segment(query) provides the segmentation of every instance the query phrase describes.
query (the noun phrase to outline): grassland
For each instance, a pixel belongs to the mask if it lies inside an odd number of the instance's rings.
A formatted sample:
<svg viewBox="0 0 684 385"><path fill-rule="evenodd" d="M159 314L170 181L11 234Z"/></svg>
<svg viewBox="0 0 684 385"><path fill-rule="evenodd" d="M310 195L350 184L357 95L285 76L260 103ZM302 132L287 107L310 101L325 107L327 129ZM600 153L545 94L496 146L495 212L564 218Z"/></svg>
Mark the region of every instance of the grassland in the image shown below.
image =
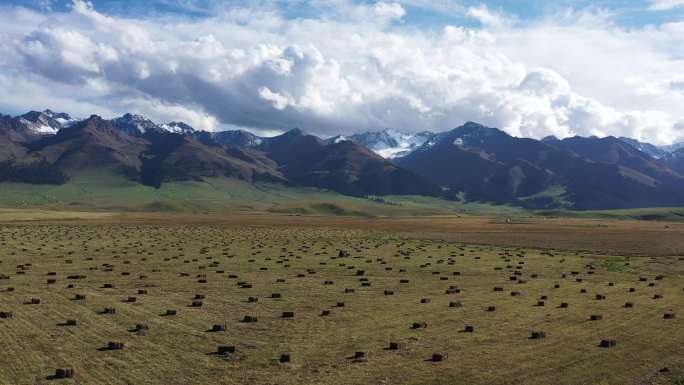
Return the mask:
<svg viewBox="0 0 684 385"><path fill-rule="evenodd" d="M483 217L383 218L306 217L289 215L91 214L34 212L23 216L15 210L0 213L0 312L12 312L14 317L0 320L0 347L3 351L0 384L566 384L678 384L684 377L682 319L679 314L684 302L683 225L638 222L528 219L510 223ZM48 378L58 368L74 368L74 378L61 380ZM214 354L219 346L235 346L235 353ZM122 350L104 350L110 341L125 343ZM617 341L613 348L599 348L603 339ZM448 355L444 361L431 362L433 352ZM533 330L547 333L544 339L529 339ZM278 363L281 354L290 354L291 363ZM351 356L363 351L366 358L357 363ZM116 308L116 314L98 314L105 308ZM427 323L427 328L411 329L412 323ZM209 332L213 325L222 325L226 331ZM388 350L389 342L398 342L399 350ZM245 316L255 316L258 322L242 322ZM136 323L148 326L147 330L134 331ZM294 312L294 318L283 319L282 312ZM588 321L590 315L602 315L602 320ZM176 310L176 316L163 316L168 309ZM64 326L65 320L76 320L76 326ZM611 246L623 238L624 248ZM668 244L651 253L658 242ZM466 325L474 326L474 332L464 332ZM665 313L678 315L664 320ZM86 300L73 300L78 293Z"/></svg>
<svg viewBox="0 0 684 385"><path fill-rule="evenodd" d="M176 212L197 213L201 212L236 213L278 213L304 215L325 215L368 217L397 216L424 216L442 214L474 213L491 214L499 211L502 215L525 212L518 208L412 196L387 196L388 202L378 202L363 198L346 196L329 191L310 188L287 187L277 184L252 184L231 178L210 178L194 181L165 183L158 189L136 183L113 173L86 170L72 176L70 182L59 186L12 183L0 183L0 207L16 209L27 208L32 209L74 211L145 212Z"/></svg>
<svg viewBox="0 0 684 385"><path fill-rule="evenodd" d="M59 186L6 183L0 184L0 209L6 213L12 210L38 213L60 211L65 215L73 217L75 213L125 213L138 212L246 214L256 213L313 216L331 216L368 218L395 217L472 216L472 215L494 217L498 220L513 218L518 222L546 217L551 218L561 218L684 222L684 208L649 208L622 210L588 211L550 210L534 211L508 205L498 205L480 202L469 202L462 198L458 200L446 200L432 197L416 196L351 197L320 189L287 187L279 184L252 184L231 178L206 178L201 180L165 183L158 189L136 183L115 174L100 170L94 171L84 170L72 177L68 183ZM549 194L560 194L556 189L550 189Z"/></svg>
<svg viewBox="0 0 684 385"><path fill-rule="evenodd" d="M556 210L535 212L537 215L544 216L576 218L610 219L625 220L665 221L672 222L684 222L684 207L667 207L663 208L642 208L632 209L610 210L580 211Z"/></svg>

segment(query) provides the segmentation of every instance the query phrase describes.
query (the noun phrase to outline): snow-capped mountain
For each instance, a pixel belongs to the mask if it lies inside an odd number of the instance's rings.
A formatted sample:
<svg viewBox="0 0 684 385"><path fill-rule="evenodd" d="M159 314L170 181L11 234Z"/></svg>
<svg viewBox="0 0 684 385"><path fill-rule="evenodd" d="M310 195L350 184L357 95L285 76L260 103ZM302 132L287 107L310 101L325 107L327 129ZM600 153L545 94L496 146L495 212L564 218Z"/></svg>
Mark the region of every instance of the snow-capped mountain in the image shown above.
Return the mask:
<svg viewBox="0 0 684 385"><path fill-rule="evenodd" d="M502 132L497 129L484 126L480 124L472 122L466 122L463 126L448 132L437 134L434 139L427 144L429 145L438 142L447 138L453 139L452 144L463 148L480 146L483 143L490 137L500 134Z"/></svg>
<svg viewBox="0 0 684 385"><path fill-rule="evenodd" d="M427 131L413 134L403 133L390 129L377 132L369 132L347 136L339 135L328 139L328 143L336 143L347 140L356 142L370 149L384 158L396 158L404 156L416 149L420 147L436 135Z"/></svg>
<svg viewBox="0 0 684 385"><path fill-rule="evenodd" d="M224 145L231 145L241 147L256 147L260 145L263 141L263 139L249 132L241 130L231 130L229 131L223 131L215 132L211 133L212 139L218 143Z"/></svg>
<svg viewBox="0 0 684 385"><path fill-rule="evenodd" d="M337 135L335 136L330 138L325 141L328 143L339 143L345 141L354 141L348 137L343 135Z"/></svg>
<svg viewBox="0 0 684 385"><path fill-rule="evenodd" d="M69 126L77 121L65 113L56 113L48 109L44 111L31 111L18 117L19 123L25 127L30 132L36 135L52 135L57 133L61 128Z"/></svg>
<svg viewBox="0 0 684 385"><path fill-rule="evenodd" d="M682 143L678 143L670 145L661 146L660 148L665 151L669 153L673 154L676 152L680 152L680 150L684 150L684 142L680 142Z"/></svg>
<svg viewBox="0 0 684 385"><path fill-rule="evenodd" d="M145 117L138 115L128 113L120 117L110 120L111 124L116 128L126 133L134 135L144 135L144 134L152 131L157 132L168 132L178 134L192 134L196 132L194 128L182 122L172 122L164 124L157 124Z"/></svg>
<svg viewBox="0 0 684 385"><path fill-rule="evenodd" d="M165 131L178 134L193 134L196 130L192 127L182 122L170 122L172 123L164 124L158 126Z"/></svg>
<svg viewBox="0 0 684 385"><path fill-rule="evenodd" d="M161 127L143 116L128 113L120 117L109 120L112 126L126 133L133 135L140 135L152 130L160 130Z"/></svg>
<svg viewBox="0 0 684 385"><path fill-rule="evenodd" d="M649 143L641 142L637 140L629 138L623 137L618 138L623 142L628 144L634 148L656 159L660 159L665 157L673 151L669 151L667 147L673 147L675 146L663 146L661 147L653 145Z"/></svg>

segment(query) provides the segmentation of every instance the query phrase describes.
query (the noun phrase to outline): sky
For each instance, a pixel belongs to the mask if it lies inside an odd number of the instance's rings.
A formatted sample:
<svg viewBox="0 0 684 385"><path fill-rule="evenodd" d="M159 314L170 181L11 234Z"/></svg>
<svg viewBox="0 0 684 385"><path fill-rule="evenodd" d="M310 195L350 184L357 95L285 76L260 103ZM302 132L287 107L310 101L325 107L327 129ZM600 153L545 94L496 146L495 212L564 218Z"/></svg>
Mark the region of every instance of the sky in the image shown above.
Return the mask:
<svg viewBox="0 0 684 385"><path fill-rule="evenodd" d="M407 132L450 130L469 120L502 129L514 136L541 138L545 136L626 136L660 145L684 141L684 0L537 0L381 0L144 0L1 0L0 11L0 112L13 115L48 108L84 118L94 114L109 118L129 112L145 115L158 122L183 121L201 130L244 128L266 136L296 127L323 136L392 129Z"/></svg>

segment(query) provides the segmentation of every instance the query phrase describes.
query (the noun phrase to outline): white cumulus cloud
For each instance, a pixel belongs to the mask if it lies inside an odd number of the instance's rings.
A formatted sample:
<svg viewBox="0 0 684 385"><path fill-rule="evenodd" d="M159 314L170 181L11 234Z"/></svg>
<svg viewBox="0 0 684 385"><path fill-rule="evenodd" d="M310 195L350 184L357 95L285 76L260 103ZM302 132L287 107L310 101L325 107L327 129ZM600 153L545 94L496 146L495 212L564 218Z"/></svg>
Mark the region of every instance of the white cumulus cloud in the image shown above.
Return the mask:
<svg viewBox="0 0 684 385"><path fill-rule="evenodd" d="M410 7L429 7L425 1L356 3L345 0L316 0L325 11L322 15L290 19L274 7L228 8L206 18L128 18L103 14L89 3L77 0L68 12L36 12L16 7L0 7L0 15L7 23L0 24L0 86L11 91L0 94L0 107L16 110L43 108L61 109L82 117L94 113L112 116L129 111L146 115L158 121L183 120L204 130L233 125L267 132L298 127L323 135L392 128L403 131L448 130L470 120L501 128L518 136L625 135L662 144L684 139L683 86L684 22L626 30L611 24L605 14L568 12L523 25L505 14L483 7L464 9L452 2L445 2L449 10L480 21L481 29L452 25L439 30L421 29L407 22Z"/></svg>

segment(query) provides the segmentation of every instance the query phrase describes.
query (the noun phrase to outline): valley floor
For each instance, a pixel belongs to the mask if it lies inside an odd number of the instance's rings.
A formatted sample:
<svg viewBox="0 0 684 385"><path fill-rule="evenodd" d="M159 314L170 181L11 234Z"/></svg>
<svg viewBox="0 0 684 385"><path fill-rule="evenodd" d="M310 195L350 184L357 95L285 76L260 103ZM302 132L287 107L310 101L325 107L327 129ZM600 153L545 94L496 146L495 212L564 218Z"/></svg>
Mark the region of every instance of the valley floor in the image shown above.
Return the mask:
<svg viewBox="0 0 684 385"><path fill-rule="evenodd" d="M0 210L0 312L12 313L12 318L0 318L0 384L569 384L679 384L684 382L684 337L681 333L684 301L684 223L514 217L456 216L375 219L273 214L200 214L56 212L33 210ZM74 368L74 378L62 380L50 378L57 368ZM599 348L601 340L616 340L614 348ZM220 346L234 346L233 353L215 354ZM109 342L123 342L122 350L107 350ZM546 338L530 340L531 332L544 332ZM446 358L439 363L430 360L436 352ZM290 363L277 362L283 353L290 355ZM365 353L363 359L353 360L356 351ZM115 308L115 314L103 314L104 308ZM601 320L589 321L590 315L601 315ZM256 322L244 322L246 316L255 317ZM226 330L212 332L214 324ZM395 341L399 350L387 349Z"/></svg>

